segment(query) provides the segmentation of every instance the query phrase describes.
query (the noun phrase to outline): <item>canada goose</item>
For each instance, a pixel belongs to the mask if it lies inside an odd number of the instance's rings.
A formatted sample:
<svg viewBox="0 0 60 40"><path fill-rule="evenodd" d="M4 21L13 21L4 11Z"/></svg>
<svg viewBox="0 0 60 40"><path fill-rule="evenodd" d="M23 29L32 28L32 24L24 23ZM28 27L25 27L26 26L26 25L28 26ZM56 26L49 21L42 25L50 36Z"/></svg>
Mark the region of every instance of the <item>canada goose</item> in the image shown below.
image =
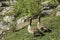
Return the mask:
<svg viewBox="0 0 60 40"><path fill-rule="evenodd" d="M51 30L42 24L41 25L40 19L40 15L38 18L37 28L41 31L46 32L51 32Z"/></svg>
<svg viewBox="0 0 60 40"><path fill-rule="evenodd" d="M43 33L41 32L40 32L38 28L32 28L31 22L32 24L32 18L30 18L30 24L28 26L28 32L34 35L35 36L45 35Z"/></svg>

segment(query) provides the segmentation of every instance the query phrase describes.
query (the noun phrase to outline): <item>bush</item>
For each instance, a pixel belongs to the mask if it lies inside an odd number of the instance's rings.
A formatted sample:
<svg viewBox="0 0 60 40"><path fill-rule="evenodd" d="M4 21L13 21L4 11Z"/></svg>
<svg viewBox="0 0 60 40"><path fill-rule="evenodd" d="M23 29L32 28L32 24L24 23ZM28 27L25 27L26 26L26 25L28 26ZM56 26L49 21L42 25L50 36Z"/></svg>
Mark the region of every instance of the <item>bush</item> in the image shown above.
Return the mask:
<svg viewBox="0 0 60 40"><path fill-rule="evenodd" d="M31 15L37 16L41 10L42 6L40 2L45 1L50 1L50 8L54 8L58 5L58 1L56 0L18 0L18 2L14 5L14 9L15 8L13 13L16 15L14 15L16 19L16 20L23 16L27 16L26 15L29 17L33 16Z"/></svg>
<svg viewBox="0 0 60 40"><path fill-rule="evenodd" d="M22 17L23 16L28 15L30 17L33 15L38 15L41 7L43 7L39 4L38 3L36 0L18 0L18 2L13 6L15 7L14 12L16 14L15 17L18 18Z"/></svg>

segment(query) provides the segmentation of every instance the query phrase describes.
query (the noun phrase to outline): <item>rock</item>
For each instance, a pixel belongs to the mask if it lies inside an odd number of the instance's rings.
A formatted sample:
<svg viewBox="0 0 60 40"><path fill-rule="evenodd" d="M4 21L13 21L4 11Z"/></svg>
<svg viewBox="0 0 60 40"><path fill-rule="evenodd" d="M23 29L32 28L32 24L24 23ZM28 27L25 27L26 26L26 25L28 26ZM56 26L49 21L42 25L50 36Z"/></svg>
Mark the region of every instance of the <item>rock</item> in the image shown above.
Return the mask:
<svg viewBox="0 0 60 40"><path fill-rule="evenodd" d="M6 0L4 1L2 1L3 6L7 6L14 5L14 3L18 2L15 0L8 0L10 1Z"/></svg>
<svg viewBox="0 0 60 40"><path fill-rule="evenodd" d="M0 12L3 10L2 6L1 8L0 6ZM2 13L0 13L0 14L1 14Z"/></svg>
<svg viewBox="0 0 60 40"><path fill-rule="evenodd" d="M2 7L6 7L11 5L10 4L9 1L2 1Z"/></svg>
<svg viewBox="0 0 60 40"><path fill-rule="evenodd" d="M4 40L4 37L5 33L0 27L0 40Z"/></svg>
<svg viewBox="0 0 60 40"><path fill-rule="evenodd" d="M2 31L0 27L0 36L2 33Z"/></svg>
<svg viewBox="0 0 60 40"><path fill-rule="evenodd" d="M53 5L53 3L51 4L50 2L52 1L45 1L40 4L44 7L49 7L50 9L54 9L58 6L57 5Z"/></svg>
<svg viewBox="0 0 60 40"><path fill-rule="evenodd" d="M9 11L11 7L6 7L5 9L8 11L8 9Z"/></svg>
<svg viewBox="0 0 60 40"><path fill-rule="evenodd" d="M6 0L8 1L3 1L1 2L9 6L11 5L15 5L13 4L17 2L17 0Z"/></svg>
<svg viewBox="0 0 60 40"><path fill-rule="evenodd" d="M11 0L12 3L16 3L18 1L16 0Z"/></svg>
<svg viewBox="0 0 60 40"><path fill-rule="evenodd" d="M9 30L9 26L8 23L7 23L3 21L1 21L0 24L0 28L5 31L8 30Z"/></svg>
<svg viewBox="0 0 60 40"><path fill-rule="evenodd" d="M9 6L11 7L0 7L3 9L0 14L3 15L9 14L14 8L12 7L14 6Z"/></svg>
<svg viewBox="0 0 60 40"><path fill-rule="evenodd" d="M50 7L43 7L42 10L46 10L50 9Z"/></svg>
<svg viewBox="0 0 60 40"><path fill-rule="evenodd" d="M56 16L60 16L60 11L57 11Z"/></svg>
<svg viewBox="0 0 60 40"><path fill-rule="evenodd" d="M13 0L14 3L18 2L16 1L18 0Z"/></svg>
<svg viewBox="0 0 60 40"><path fill-rule="evenodd" d="M5 7L2 11L2 15L3 15L10 13L8 11L12 8L10 7Z"/></svg>
<svg viewBox="0 0 60 40"><path fill-rule="evenodd" d="M52 9L48 9L50 10L44 10L40 13L43 14L48 14L48 15L52 14L54 10Z"/></svg>
<svg viewBox="0 0 60 40"><path fill-rule="evenodd" d="M7 16L3 17L3 20L6 22L10 22L10 23L14 20L14 16Z"/></svg>
<svg viewBox="0 0 60 40"><path fill-rule="evenodd" d="M0 1L0 6L1 8L2 4Z"/></svg>
<svg viewBox="0 0 60 40"><path fill-rule="evenodd" d="M2 34L3 32L0 27L0 39L2 38Z"/></svg>
<svg viewBox="0 0 60 40"><path fill-rule="evenodd" d="M56 8L57 11L60 11L60 6L59 4Z"/></svg>
<svg viewBox="0 0 60 40"><path fill-rule="evenodd" d="M56 8L56 16L60 16L60 6L59 4Z"/></svg>
<svg viewBox="0 0 60 40"><path fill-rule="evenodd" d="M46 7L50 5L50 1L45 1L41 3L44 7Z"/></svg>
<svg viewBox="0 0 60 40"><path fill-rule="evenodd" d="M4 36L3 38L2 36L1 40L5 40Z"/></svg>
<svg viewBox="0 0 60 40"><path fill-rule="evenodd" d="M27 16L23 16L25 17L21 17L21 18L17 20L17 24L23 23L27 18Z"/></svg>

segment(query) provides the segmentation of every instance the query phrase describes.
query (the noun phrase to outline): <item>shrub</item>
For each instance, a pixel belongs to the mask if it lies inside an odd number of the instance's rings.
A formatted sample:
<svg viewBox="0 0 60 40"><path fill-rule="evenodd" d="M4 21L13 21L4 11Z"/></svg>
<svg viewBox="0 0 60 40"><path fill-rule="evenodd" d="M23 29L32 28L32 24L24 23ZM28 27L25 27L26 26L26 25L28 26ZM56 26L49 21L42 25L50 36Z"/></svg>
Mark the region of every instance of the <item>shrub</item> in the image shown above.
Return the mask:
<svg viewBox="0 0 60 40"><path fill-rule="evenodd" d="M33 15L38 15L41 7L42 7L39 2L39 5L38 2L35 0L18 0L18 2L13 6L15 7L14 12L16 14L15 17L18 18L22 17L23 16L28 15L28 17L31 17Z"/></svg>

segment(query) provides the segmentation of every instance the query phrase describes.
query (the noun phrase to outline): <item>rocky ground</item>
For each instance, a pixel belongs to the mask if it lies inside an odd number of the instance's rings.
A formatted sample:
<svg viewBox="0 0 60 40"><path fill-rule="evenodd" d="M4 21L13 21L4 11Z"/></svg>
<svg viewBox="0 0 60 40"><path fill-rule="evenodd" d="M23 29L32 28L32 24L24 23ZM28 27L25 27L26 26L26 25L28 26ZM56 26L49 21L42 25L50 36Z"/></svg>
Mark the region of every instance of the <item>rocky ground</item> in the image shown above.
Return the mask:
<svg viewBox="0 0 60 40"><path fill-rule="evenodd" d="M14 17L10 16L6 15L10 13L8 12L11 12L13 9L14 2L15 3L17 2L15 0L11 1L13 0L9 1L6 1L2 0L0 2L0 40L4 40L4 37L3 36L6 30L6 28L9 30L9 28L8 26L10 25L6 22L9 21L10 23L13 18ZM8 28L7 28L7 27L8 27Z"/></svg>

